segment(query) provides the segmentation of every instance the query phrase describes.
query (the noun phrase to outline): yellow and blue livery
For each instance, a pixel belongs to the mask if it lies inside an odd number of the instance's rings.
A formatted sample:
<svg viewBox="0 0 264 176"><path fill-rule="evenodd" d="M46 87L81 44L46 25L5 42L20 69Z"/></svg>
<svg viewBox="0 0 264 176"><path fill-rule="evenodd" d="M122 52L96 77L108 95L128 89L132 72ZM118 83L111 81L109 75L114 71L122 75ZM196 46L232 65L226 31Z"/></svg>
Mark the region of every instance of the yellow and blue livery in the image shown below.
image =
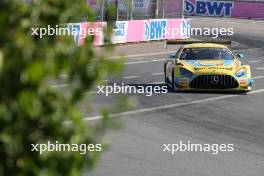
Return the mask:
<svg viewBox="0 0 264 176"><path fill-rule="evenodd" d="M198 42L190 44L186 44L180 47L176 53L171 55L165 62L164 67L165 83L173 90L222 90L245 91L250 91L252 88L253 80L251 76L251 70L249 65L243 65L240 60L243 56L242 54L235 55L230 51L228 47L222 44Z"/></svg>

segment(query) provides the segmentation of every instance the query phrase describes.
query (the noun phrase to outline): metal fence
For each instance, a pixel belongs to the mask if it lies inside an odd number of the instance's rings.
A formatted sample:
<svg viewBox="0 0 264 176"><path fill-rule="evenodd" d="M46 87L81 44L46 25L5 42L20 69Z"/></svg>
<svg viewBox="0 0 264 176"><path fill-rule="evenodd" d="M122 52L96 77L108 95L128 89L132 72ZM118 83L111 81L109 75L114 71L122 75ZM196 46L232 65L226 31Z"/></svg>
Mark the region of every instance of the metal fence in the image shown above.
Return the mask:
<svg viewBox="0 0 264 176"><path fill-rule="evenodd" d="M184 13L184 0L85 0L90 7L94 10L95 14L95 19L93 20L100 21L106 21L110 19L108 19L107 10L109 6L115 6L115 14L113 21L120 20L126 20L147 19L170 18L174 18L183 17ZM238 1L247 2L264 2L264 0L211 0L214 1L225 1L240 2ZM26 3L31 4L33 0L22 0ZM82 20L87 20L87 18L83 18Z"/></svg>
<svg viewBox="0 0 264 176"><path fill-rule="evenodd" d="M172 18L179 17L183 15L183 1L185 0L101 0L97 3L97 7L94 6L93 9L95 9L96 15L96 20L105 20L108 6L115 6L116 12L116 20L127 20L146 19L153 18L151 19L160 18ZM100 5L98 8L98 3Z"/></svg>
<svg viewBox="0 0 264 176"><path fill-rule="evenodd" d="M101 21L105 21L107 17L107 10L108 6L114 6L116 11L116 15L114 20L112 21L121 20L143 19L168 18L175 18L182 17L184 13L184 0L88 0L88 4L92 4L92 8L95 10L96 14L96 20ZM264 2L264 0L217 0L220 1L231 1L236 2L240 1L247 2ZM214 1L218 1L216 0L211 0Z"/></svg>

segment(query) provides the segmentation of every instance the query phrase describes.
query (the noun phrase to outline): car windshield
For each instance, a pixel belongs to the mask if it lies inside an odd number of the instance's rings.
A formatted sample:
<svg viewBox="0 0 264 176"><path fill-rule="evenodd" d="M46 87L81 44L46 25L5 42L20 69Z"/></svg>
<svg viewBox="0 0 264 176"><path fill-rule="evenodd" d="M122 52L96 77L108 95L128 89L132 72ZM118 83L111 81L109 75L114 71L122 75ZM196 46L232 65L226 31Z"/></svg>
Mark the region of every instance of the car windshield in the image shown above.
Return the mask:
<svg viewBox="0 0 264 176"><path fill-rule="evenodd" d="M232 60L234 59L230 51L224 48L185 48L182 52L180 58L182 60Z"/></svg>

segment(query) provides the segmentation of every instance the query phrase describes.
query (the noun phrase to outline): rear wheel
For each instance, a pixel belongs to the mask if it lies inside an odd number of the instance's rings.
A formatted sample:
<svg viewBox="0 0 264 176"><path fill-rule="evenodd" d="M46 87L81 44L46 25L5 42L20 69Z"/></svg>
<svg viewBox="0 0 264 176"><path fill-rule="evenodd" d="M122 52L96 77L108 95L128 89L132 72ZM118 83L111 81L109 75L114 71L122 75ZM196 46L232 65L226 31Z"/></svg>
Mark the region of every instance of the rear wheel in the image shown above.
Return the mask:
<svg viewBox="0 0 264 176"><path fill-rule="evenodd" d="M166 71L166 64L164 64L164 81L166 85L168 85L168 81Z"/></svg>
<svg viewBox="0 0 264 176"><path fill-rule="evenodd" d="M175 84L175 79L174 70L173 68L171 75L172 79L171 80L171 87L174 92L176 90L175 87L176 89Z"/></svg>

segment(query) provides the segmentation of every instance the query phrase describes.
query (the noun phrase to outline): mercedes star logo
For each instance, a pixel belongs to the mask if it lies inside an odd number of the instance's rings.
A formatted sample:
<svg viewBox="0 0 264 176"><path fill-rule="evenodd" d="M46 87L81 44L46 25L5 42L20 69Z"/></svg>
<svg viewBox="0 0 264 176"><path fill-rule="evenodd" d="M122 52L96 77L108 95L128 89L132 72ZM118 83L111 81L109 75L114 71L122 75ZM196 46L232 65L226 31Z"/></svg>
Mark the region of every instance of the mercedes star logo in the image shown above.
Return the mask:
<svg viewBox="0 0 264 176"><path fill-rule="evenodd" d="M219 83L219 77L217 76L212 76L211 79L211 83L215 85Z"/></svg>

